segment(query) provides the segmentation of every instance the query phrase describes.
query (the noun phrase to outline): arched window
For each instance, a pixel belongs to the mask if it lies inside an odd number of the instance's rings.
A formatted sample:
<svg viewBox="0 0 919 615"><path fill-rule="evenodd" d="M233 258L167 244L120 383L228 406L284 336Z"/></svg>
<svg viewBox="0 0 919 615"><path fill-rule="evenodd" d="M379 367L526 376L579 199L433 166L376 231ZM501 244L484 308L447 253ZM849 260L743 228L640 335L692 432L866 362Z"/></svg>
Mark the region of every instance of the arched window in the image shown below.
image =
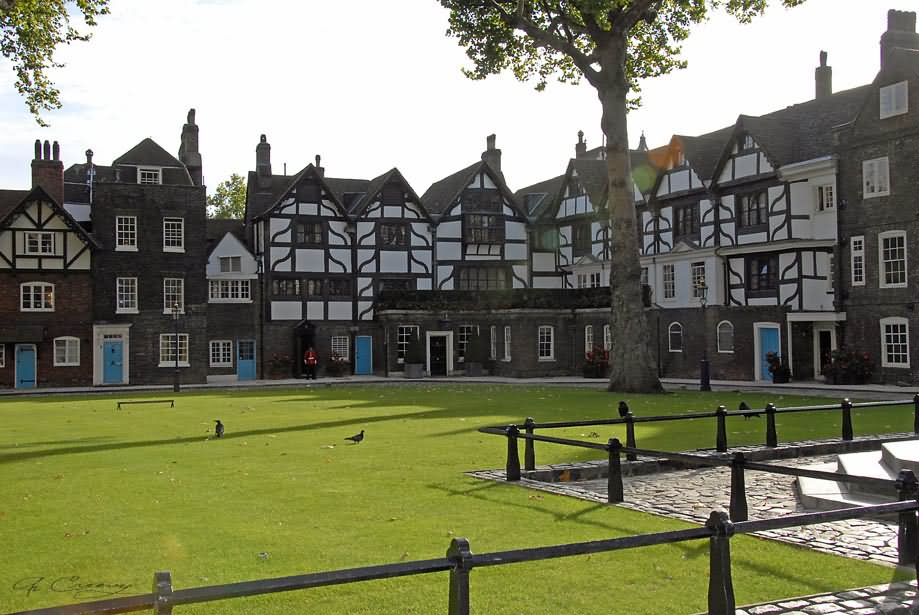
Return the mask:
<svg viewBox="0 0 919 615"><path fill-rule="evenodd" d="M728 321L722 321L717 326L717 347L719 353L734 353L734 327L732 323Z"/></svg>
<svg viewBox="0 0 919 615"><path fill-rule="evenodd" d="M585 353L590 353L593 349L593 329L592 325L586 325L584 329L584 335Z"/></svg>
<svg viewBox="0 0 919 615"><path fill-rule="evenodd" d="M677 322L669 324L668 334L669 344L669 352L683 352L683 328L681 324Z"/></svg>

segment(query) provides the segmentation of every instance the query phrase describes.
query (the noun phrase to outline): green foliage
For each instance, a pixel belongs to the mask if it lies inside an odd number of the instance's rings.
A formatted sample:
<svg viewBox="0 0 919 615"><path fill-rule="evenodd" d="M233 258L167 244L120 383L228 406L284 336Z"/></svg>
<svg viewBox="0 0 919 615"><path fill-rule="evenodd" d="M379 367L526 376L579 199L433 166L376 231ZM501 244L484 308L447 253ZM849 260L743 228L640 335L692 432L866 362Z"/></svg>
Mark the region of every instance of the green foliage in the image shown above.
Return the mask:
<svg viewBox="0 0 919 615"><path fill-rule="evenodd" d="M79 31L70 24L71 14L69 10L73 4L82 17L85 25L89 27L96 26L96 17L109 13L108 0L0 0L0 51L11 63L16 76L15 86L20 95L24 96L26 105L40 126L48 126L41 116L41 112L61 108L60 93L46 74L47 69L63 67L52 58L58 45L88 40L91 35Z"/></svg>
<svg viewBox="0 0 919 615"><path fill-rule="evenodd" d="M481 79L509 68L519 80L536 80L536 90L544 89L550 77L555 76L560 82L573 83L584 77L596 88L602 89L613 83L626 86L633 95L640 93L639 80L662 75L686 66L686 62L678 58L682 43L689 35L691 26L707 19L713 10L724 9L744 24L767 9L768 0L555 0L536 2L532 0L439 0L450 12L448 34L458 38L474 67L463 72L472 79ZM800 5L805 0L781 0L785 7ZM640 104L640 98L634 96L628 103L633 106Z"/></svg>
<svg viewBox="0 0 919 615"><path fill-rule="evenodd" d="M245 217L246 195L246 186L244 178L238 174L233 173L228 180L221 182L217 187L214 193L207 197L208 217L219 219L236 219L241 220Z"/></svg>

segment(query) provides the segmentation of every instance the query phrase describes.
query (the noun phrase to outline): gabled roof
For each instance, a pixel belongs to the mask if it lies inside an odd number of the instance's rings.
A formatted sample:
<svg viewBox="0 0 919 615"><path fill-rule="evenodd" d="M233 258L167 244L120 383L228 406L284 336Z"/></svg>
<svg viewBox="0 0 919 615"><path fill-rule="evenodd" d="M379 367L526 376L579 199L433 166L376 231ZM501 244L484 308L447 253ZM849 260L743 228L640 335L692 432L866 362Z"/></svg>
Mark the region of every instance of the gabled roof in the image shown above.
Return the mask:
<svg viewBox="0 0 919 615"><path fill-rule="evenodd" d="M339 178L326 178L326 182L329 188L335 195L346 211L348 210L365 195L368 189L369 180L361 179Z"/></svg>
<svg viewBox="0 0 919 615"><path fill-rule="evenodd" d="M607 160L581 159L571 159L565 178L565 184L574 171L590 199L595 209L603 208L606 203L606 196L608 192L609 182Z"/></svg>
<svg viewBox="0 0 919 615"><path fill-rule="evenodd" d="M0 195L0 228L8 226L16 216L20 214L30 203L39 200L51 204L57 216L61 217L70 230L74 232L89 245L94 248L100 247L98 243L72 216L62 205L58 203L40 186L36 186L29 191L0 191L0 193L24 193L21 199L11 207L7 208L8 204L14 196L14 194Z"/></svg>
<svg viewBox="0 0 919 615"><path fill-rule="evenodd" d="M170 154L149 137L144 139L130 150L114 160L112 165L145 165L165 167L185 167L182 163Z"/></svg>
<svg viewBox="0 0 919 615"><path fill-rule="evenodd" d="M539 217L540 213L553 202L557 202L557 198L563 188L564 184L565 175L561 175L532 185L519 190L514 194L518 201L523 204L529 216L534 217Z"/></svg>
<svg viewBox="0 0 919 615"><path fill-rule="evenodd" d="M244 223L242 220L232 219L212 219L207 219L205 228L206 240L209 244L212 242L219 242L227 233L231 233L236 236L239 240L245 244Z"/></svg>
<svg viewBox="0 0 919 615"><path fill-rule="evenodd" d="M429 213L434 214L441 214L449 208L462 190L468 186L473 176L483 165L485 161L479 161L444 178L432 184L421 197L423 203Z"/></svg>
<svg viewBox="0 0 919 615"><path fill-rule="evenodd" d="M697 136L675 135L673 139L678 139L686 160L701 181L706 182L711 179L720 159L721 154L734 131L734 126L730 126L712 132Z"/></svg>
<svg viewBox="0 0 919 615"><path fill-rule="evenodd" d="M15 208L24 200L29 193L27 190L0 190L0 222Z"/></svg>
<svg viewBox="0 0 919 615"><path fill-rule="evenodd" d="M369 181L364 194L352 204L349 213L353 216L357 217L364 211L380 192L385 185L393 181L401 183L408 193L411 198L421 207L427 217L427 211L422 203L422 199L418 196L410 185L398 169L395 167L381 175Z"/></svg>
<svg viewBox="0 0 919 615"><path fill-rule="evenodd" d="M362 192L366 191L367 180L331 178L326 178L313 163L309 164L293 176L283 176L271 175L268 189L259 189L258 184L258 178L255 172L249 172L247 188L246 221L250 221L260 217L277 206L284 197L303 179L309 176L314 176L329 194L342 213L346 213L346 209L343 204L343 196L349 192Z"/></svg>

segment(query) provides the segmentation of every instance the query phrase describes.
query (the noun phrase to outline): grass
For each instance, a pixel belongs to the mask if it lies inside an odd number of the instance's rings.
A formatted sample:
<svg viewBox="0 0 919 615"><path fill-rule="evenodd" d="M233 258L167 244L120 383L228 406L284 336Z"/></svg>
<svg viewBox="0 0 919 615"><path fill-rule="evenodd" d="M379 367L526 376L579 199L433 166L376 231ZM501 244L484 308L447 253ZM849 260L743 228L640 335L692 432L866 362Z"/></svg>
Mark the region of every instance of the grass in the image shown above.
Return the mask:
<svg viewBox="0 0 919 615"><path fill-rule="evenodd" d="M136 405L115 411L115 396L13 398L0 403L0 613L93 599L88 593L74 597L75 584L126 584L128 594L149 592L154 570L170 570L177 589L190 587L443 556L452 536L468 537L474 553L607 538L690 527L686 523L464 476L466 470L503 467L505 441L475 431L480 425L519 422L527 415L542 421L611 417L620 397L596 390L551 387L386 385L180 394L175 405ZM693 613L706 609L708 542L700 541L597 555L473 570L472 602L475 613ZM894 570L742 535L732 540L733 572L738 604L891 581ZM446 611L447 573L440 573L177 608L177 613L242 613L423 614ZM638 446L676 450L714 446L714 420L636 426ZM687 392L660 396L631 396L628 402L637 416L737 407L739 394ZM781 440L839 436L839 412L780 416L777 429ZM853 411L856 434L910 430L911 408ZM763 441L764 419L728 421L729 444ZM589 459L592 451L537 444L537 463ZM579 435L591 431L625 440L622 428L554 430L553 434ZM223 440L207 439L217 417L228 427ZM365 428L365 442L351 446L343 438ZM759 395L744 395L752 407L762 407L768 399ZM769 398L780 406L821 401Z"/></svg>

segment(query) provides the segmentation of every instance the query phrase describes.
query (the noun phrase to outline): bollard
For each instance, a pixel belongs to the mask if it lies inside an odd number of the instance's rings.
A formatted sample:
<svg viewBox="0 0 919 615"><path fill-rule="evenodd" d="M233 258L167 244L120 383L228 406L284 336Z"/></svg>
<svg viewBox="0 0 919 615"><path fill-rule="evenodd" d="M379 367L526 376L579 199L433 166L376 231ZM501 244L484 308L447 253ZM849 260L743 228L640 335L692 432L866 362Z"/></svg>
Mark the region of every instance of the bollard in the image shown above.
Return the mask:
<svg viewBox="0 0 919 615"><path fill-rule="evenodd" d="M454 538L449 546L446 556L454 565L450 572L449 604L448 615L470 615L470 573L472 568L471 553L468 541L464 538Z"/></svg>
<svg viewBox="0 0 919 615"><path fill-rule="evenodd" d="M766 447L777 447L777 436L775 419L776 409L775 405L772 403L768 403L765 409L767 420Z"/></svg>
<svg viewBox="0 0 919 615"><path fill-rule="evenodd" d="M615 438L609 439L607 448L609 457L608 482L608 503L612 504L622 502L624 499L620 455L622 446L620 441Z"/></svg>
<svg viewBox="0 0 919 615"><path fill-rule="evenodd" d="M726 409L724 405L720 405L716 411L717 428L716 441L716 450L719 452L727 452L727 441L725 420L726 418Z"/></svg>
<svg viewBox="0 0 919 615"><path fill-rule="evenodd" d="M525 470L530 471L535 470L535 441L528 438L525 441L525 451L524 458ZM525 434L534 435L534 430L535 420L531 417L527 417L524 422Z"/></svg>
<svg viewBox="0 0 919 615"><path fill-rule="evenodd" d="M170 602L172 594L171 574L167 571L159 571L154 573L153 587L152 592L154 596L154 615L172 615L173 610Z"/></svg>
<svg viewBox="0 0 919 615"><path fill-rule="evenodd" d="M919 393L915 394L913 399L914 407L914 434L919 434Z"/></svg>
<svg viewBox="0 0 919 615"><path fill-rule="evenodd" d="M722 511L713 511L705 525L716 532L710 537L710 575L708 593L708 615L734 615L736 610L731 574L730 539L734 532L734 528L726 513Z"/></svg>
<svg viewBox="0 0 919 615"><path fill-rule="evenodd" d="M851 412L852 404L848 398L846 398L841 402L842 414L842 439L850 442L853 438L853 432Z"/></svg>
<svg viewBox="0 0 919 615"><path fill-rule="evenodd" d="M516 425L511 425L507 427L507 448L506 481L518 481L521 477L521 472L517 441L517 437L520 431Z"/></svg>
<svg viewBox="0 0 919 615"><path fill-rule="evenodd" d="M628 411L625 417L626 421L626 447L636 448L634 420L634 416L631 411ZM627 461L637 461L637 456L634 452L629 452L626 456Z"/></svg>
<svg viewBox="0 0 919 615"><path fill-rule="evenodd" d="M743 452L736 452L733 457L731 465L731 484L730 503L729 508L731 521L735 522L748 520L748 509L745 490L745 471L744 467L745 459Z"/></svg>
<svg viewBox="0 0 919 615"><path fill-rule="evenodd" d="M916 565L919 554L919 522L917 522L917 510L899 512L898 524L898 565ZM919 496L919 483L911 470L903 469L899 473L896 483L899 501L914 500Z"/></svg>

